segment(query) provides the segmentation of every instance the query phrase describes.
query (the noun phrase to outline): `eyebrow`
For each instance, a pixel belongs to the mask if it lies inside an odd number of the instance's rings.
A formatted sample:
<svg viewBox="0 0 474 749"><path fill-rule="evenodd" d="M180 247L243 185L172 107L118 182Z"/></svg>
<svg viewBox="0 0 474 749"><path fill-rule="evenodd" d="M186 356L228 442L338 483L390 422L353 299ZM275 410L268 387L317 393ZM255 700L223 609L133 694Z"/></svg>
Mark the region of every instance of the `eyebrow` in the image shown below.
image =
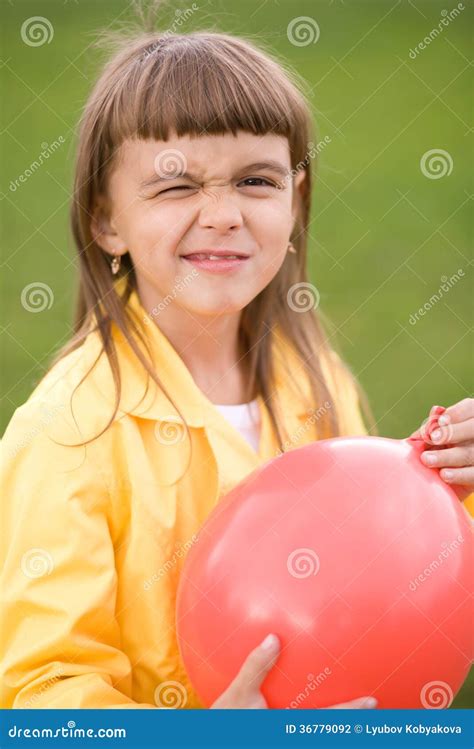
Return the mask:
<svg viewBox="0 0 474 749"><path fill-rule="evenodd" d="M281 163L273 160L267 160L269 161L255 162L240 168L238 172L238 176L250 171L259 171L264 170L271 171L277 174L282 178L286 178L291 171ZM149 179L144 181L140 184L140 188L143 189L163 183L178 179L188 179L192 181L198 181L196 177L189 172L184 172L175 175L163 176L156 174Z"/></svg>

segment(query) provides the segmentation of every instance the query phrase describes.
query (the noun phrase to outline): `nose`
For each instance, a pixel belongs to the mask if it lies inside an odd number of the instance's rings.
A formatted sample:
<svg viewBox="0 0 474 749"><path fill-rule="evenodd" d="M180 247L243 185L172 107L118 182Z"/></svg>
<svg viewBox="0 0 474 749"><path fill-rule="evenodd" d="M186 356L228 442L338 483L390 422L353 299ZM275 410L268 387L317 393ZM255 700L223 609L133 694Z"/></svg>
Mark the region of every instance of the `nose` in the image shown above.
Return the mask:
<svg viewBox="0 0 474 749"><path fill-rule="evenodd" d="M225 232L239 228L243 225L243 219L241 211L236 198L232 196L229 190L215 190L215 189L203 196L203 203L200 211L199 220L199 225L203 228L211 228L221 232Z"/></svg>

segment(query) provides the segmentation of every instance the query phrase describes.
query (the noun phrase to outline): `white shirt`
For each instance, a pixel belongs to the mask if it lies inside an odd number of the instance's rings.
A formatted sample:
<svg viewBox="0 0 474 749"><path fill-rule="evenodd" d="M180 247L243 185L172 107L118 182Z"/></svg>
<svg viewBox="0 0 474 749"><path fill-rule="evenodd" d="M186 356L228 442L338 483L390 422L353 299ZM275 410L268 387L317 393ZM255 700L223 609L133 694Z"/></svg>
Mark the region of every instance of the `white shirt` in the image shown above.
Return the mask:
<svg viewBox="0 0 474 749"><path fill-rule="evenodd" d="M258 453L261 421L261 417L257 399L248 403L233 405L227 405L213 404L222 414L241 434Z"/></svg>

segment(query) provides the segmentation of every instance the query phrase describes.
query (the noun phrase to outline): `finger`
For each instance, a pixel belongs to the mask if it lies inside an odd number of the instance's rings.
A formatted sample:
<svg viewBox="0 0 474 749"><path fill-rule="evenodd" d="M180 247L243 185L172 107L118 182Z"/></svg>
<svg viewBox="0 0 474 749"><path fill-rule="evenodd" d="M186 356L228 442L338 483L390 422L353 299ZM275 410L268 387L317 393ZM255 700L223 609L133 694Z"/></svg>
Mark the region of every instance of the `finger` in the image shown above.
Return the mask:
<svg viewBox="0 0 474 749"><path fill-rule="evenodd" d="M425 450L420 456L423 463L429 467L434 467L438 468L445 467L468 467L474 465L474 445L467 445L453 448L445 448L441 450Z"/></svg>
<svg viewBox="0 0 474 749"><path fill-rule="evenodd" d="M440 427L431 432L429 441L436 445L453 444L474 440L474 418L470 418L465 421Z"/></svg>
<svg viewBox="0 0 474 749"><path fill-rule="evenodd" d="M373 709L378 705L376 698L369 696L364 697L360 698L344 703L337 704L324 709Z"/></svg>
<svg viewBox="0 0 474 749"><path fill-rule="evenodd" d="M445 412L445 408L441 406L433 406L430 411L428 418L423 422L416 434L416 437L421 437L426 443L431 443L430 437L432 432L438 427L438 421L441 415Z"/></svg>
<svg viewBox="0 0 474 749"><path fill-rule="evenodd" d="M247 691L254 691L258 690L269 672L274 665L280 653L280 643L278 637L271 633L259 646L252 651L245 661L238 674L235 680L237 688L241 688Z"/></svg>
<svg viewBox="0 0 474 749"><path fill-rule="evenodd" d="M447 484L455 484L457 485L471 487L471 491L474 491L474 467L464 467L466 468L442 469L440 472L440 476Z"/></svg>
<svg viewBox="0 0 474 749"><path fill-rule="evenodd" d="M440 425L449 423L453 424L468 420L469 419L474 417L474 398L466 398L451 406L446 408L444 413L439 418Z"/></svg>

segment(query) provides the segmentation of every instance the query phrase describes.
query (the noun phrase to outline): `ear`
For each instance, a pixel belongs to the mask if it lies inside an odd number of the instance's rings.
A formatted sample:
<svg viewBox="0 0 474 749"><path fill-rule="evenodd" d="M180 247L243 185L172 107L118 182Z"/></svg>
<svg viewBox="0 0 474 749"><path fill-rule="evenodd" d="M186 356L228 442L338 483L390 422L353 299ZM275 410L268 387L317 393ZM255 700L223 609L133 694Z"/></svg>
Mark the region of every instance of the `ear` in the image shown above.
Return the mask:
<svg viewBox="0 0 474 749"><path fill-rule="evenodd" d="M90 224L91 232L94 242L111 255L124 255L127 251L127 247L125 243L117 232L114 222L110 215L106 205L103 199L99 199L96 204Z"/></svg>
<svg viewBox="0 0 474 749"><path fill-rule="evenodd" d="M306 192L307 187L306 172L304 169L296 174L293 181L293 192L292 209L293 221L295 222L298 216L299 204Z"/></svg>
<svg viewBox="0 0 474 749"><path fill-rule="evenodd" d="M293 185L294 193L295 198L299 192L300 197L305 194L307 186L306 177L306 171L303 169L298 172L294 178Z"/></svg>

